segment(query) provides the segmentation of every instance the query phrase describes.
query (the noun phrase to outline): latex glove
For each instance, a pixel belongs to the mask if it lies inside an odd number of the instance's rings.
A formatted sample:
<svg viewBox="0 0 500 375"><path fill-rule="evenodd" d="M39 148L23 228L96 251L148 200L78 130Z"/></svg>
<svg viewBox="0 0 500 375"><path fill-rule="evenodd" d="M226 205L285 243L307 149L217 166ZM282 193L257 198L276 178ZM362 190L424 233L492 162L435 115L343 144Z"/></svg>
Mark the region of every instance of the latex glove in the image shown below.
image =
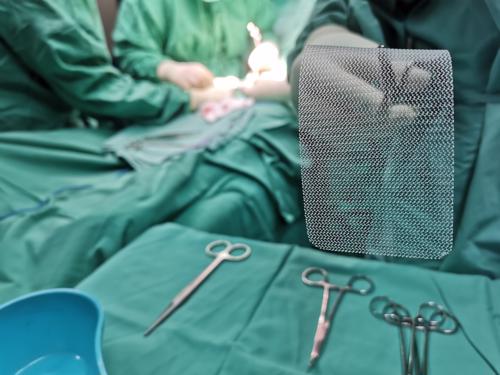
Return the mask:
<svg viewBox="0 0 500 375"><path fill-rule="evenodd" d="M250 55L248 59L248 64L252 72L259 73L265 71L271 70L279 61L279 49L274 43L270 42L262 42L254 48Z"/></svg>
<svg viewBox="0 0 500 375"><path fill-rule="evenodd" d="M214 78L212 72L202 64L197 62L176 62L171 60L167 60L158 65L157 72L157 77L161 80L170 82L185 90L189 90L195 88L201 89L211 86Z"/></svg>
<svg viewBox="0 0 500 375"><path fill-rule="evenodd" d="M226 88L220 88L210 87L203 89L193 89L189 91L190 95L190 106L192 110L198 109L203 103L210 102L216 102L231 97L233 93L233 90Z"/></svg>
<svg viewBox="0 0 500 375"><path fill-rule="evenodd" d="M250 98L236 98L226 98L222 100L214 102L206 102L201 105L199 112L203 119L210 123L212 123L219 119L236 110L248 107L254 104L254 100Z"/></svg>
<svg viewBox="0 0 500 375"><path fill-rule="evenodd" d="M287 100L290 95L290 85L285 81L281 81L267 80L257 79L252 86L246 87L242 87L241 90L246 96L259 100Z"/></svg>

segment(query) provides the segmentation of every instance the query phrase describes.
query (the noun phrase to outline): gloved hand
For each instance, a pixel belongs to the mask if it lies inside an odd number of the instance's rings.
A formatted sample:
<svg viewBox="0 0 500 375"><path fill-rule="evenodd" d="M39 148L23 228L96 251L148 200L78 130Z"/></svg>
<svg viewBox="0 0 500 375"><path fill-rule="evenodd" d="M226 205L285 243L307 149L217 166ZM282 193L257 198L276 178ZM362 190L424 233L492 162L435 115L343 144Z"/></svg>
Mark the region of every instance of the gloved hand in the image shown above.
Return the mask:
<svg viewBox="0 0 500 375"><path fill-rule="evenodd" d="M171 60L167 60L158 65L157 71L157 75L160 80L167 81L177 85L184 90L188 90L196 88L199 89L205 88L211 86L213 81L214 76L210 70L202 64L197 62L176 62Z"/></svg>
<svg viewBox="0 0 500 375"><path fill-rule="evenodd" d="M285 101L289 99L290 93L290 86L287 81L282 81L264 80L258 79L252 86L246 87L242 87L241 90L246 96L259 100L270 100Z"/></svg>
<svg viewBox="0 0 500 375"><path fill-rule="evenodd" d="M198 109L203 103L210 102L214 102L231 97L233 93L233 90L228 88L222 88L208 87L210 88L198 89L193 89L189 91L190 95L190 109L194 110Z"/></svg>
<svg viewBox="0 0 500 375"><path fill-rule="evenodd" d="M248 64L252 72L259 73L270 70L279 62L279 49L274 43L270 42L262 42L254 48L250 55L248 59Z"/></svg>

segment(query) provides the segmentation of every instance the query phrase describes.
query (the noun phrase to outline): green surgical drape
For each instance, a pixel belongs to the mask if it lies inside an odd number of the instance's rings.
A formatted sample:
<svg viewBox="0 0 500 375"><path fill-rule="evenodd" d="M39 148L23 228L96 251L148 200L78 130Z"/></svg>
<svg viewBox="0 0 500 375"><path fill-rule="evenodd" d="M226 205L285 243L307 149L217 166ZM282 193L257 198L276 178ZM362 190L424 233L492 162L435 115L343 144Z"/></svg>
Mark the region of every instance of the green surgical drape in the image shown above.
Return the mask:
<svg viewBox="0 0 500 375"><path fill-rule="evenodd" d="M370 300L375 296L385 295L406 306L414 315L420 303L431 300L441 303L459 319L462 328L454 335L430 334L429 347L429 374L494 375L500 372L499 324L498 320L500 281L480 276L455 275L403 265L389 264L357 258L337 256L331 253L284 244L273 244L217 234L203 233L168 223L151 229L82 282L78 287L100 301L106 314L103 344L104 359L109 374L146 375L160 374L251 375L261 374L284 375L328 374L351 375L384 375L401 373L397 328L374 318L369 311ZM307 369L321 302L322 289L305 286L301 280L301 271L310 266L325 268L329 273L329 281L343 286L352 275L362 274L372 278L376 290L369 296L347 294L339 306L315 368ZM205 255L204 247L216 238L249 244L253 250L251 256L243 262L224 262L191 297L150 336L145 339L143 333L176 294L214 259ZM337 294L332 290L329 308Z"/></svg>

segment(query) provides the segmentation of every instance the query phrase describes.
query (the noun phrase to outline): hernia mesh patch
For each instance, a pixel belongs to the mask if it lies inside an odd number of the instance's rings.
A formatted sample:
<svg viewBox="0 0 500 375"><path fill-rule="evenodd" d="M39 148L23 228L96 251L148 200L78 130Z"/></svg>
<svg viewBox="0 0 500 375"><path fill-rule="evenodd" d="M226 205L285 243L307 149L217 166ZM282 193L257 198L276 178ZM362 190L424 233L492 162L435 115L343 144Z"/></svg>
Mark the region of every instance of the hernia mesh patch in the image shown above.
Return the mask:
<svg viewBox="0 0 500 375"><path fill-rule="evenodd" d="M299 133L301 150L303 194L308 235L312 244L323 250L379 255L429 259L440 259L452 250L453 226L453 175L454 161L452 64L449 53L443 50L404 50L380 48L356 48L310 45L304 49L299 82Z"/></svg>

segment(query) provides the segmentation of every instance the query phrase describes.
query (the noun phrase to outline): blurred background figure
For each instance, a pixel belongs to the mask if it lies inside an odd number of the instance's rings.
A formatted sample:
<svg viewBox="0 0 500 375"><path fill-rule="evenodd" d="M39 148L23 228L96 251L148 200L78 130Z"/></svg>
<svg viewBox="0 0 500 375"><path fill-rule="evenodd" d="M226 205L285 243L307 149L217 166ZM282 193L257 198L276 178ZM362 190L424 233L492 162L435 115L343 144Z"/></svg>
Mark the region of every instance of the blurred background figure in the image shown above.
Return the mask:
<svg viewBox="0 0 500 375"><path fill-rule="evenodd" d="M146 79L159 84L173 84L201 100L196 101L194 107L200 107L197 113L178 117L164 126L137 129L129 127L107 141L107 148L139 168L163 161L171 157L169 149L177 149L182 142L181 152L190 152L200 147L214 149L239 136L246 137L259 129L281 126L292 129L296 127L296 117L289 103L289 85L287 81L286 56L294 45L297 37L312 11L314 2L307 0L147 0L122 0L120 6L112 40L115 61L119 68L138 79ZM109 31L115 22L105 22Z"/></svg>
<svg viewBox="0 0 500 375"><path fill-rule="evenodd" d="M455 223L455 236L454 251L440 264L440 268L449 271L469 273L481 273L498 277L500 268L500 172L497 161L500 144L500 103L500 6L497 0L466 0L458 2L443 0L428 1L424 0L318 0L308 25L298 39L296 49L289 55L289 63L292 67L291 80L296 97L300 67L300 54L305 44L321 44L356 47L376 47L380 45L391 48L430 49L447 49L452 57L454 81L455 139L455 194L454 201Z"/></svg>
<svg viewBox="0 0 500 375"><path fill-rule="evenodd" d="M241 88L246 94L256 97L262 97L274 90L284 95L288 94L288 86L285 81L286 69L282 69L283 75L278 79L260 79L254 76L251 83L242 86L233 78L244 79L249 70L259 74L273 69L279 56L279 50L275 44L272 29L277 17L276 4L269 0L195 0L191 1L179 0L124 0L121 4L114 36L114 53L119 67L135 77L158 81L170 82L185 90L199 90L213 85L217 88L228 87L234 89Z"/></svg>
<svg viewBox="0 0 500 375"><path fill-rule="evenodd" d="M177 114L196 108L205 100L226 95L220 92L187 93L175 86L134 80L131 76L122 73L112 65L112 60L107 47L96 0L67 1L63 0L5 0L0 3L0 80L0 131L12 130L45 129L73 126L96 126L100 121L107 120L124 125L132 123L164 123Z"/></svg>

